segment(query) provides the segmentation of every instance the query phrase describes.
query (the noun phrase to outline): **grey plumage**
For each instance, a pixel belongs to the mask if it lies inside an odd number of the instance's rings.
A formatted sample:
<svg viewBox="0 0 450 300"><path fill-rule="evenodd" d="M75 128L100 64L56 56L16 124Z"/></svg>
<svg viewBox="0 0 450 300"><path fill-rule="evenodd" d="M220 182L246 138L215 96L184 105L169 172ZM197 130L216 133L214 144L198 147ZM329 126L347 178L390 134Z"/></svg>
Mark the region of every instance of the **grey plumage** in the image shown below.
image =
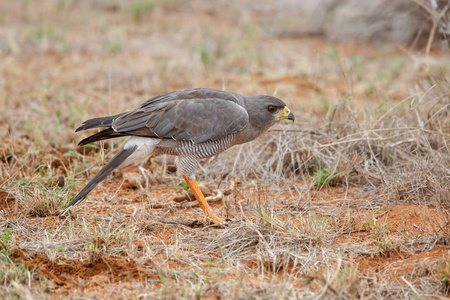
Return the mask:
<svg viewBox="0 0 450 300"><path fill-rule="evenodd" d="M243 96L229 92L207 89L194 89L190 90L184 90L158 96L147 101L137 109L120 115L112 121L112 128L117 132L126 132L132 134L136 134L135 132L145 128L149 131L145 133L141 132L137 135L153 137L172 138L176 140L190 140L196 143L200 143L209 140L215 140L227 135L237 132L243 129L248 121L248 114L243 105L245 101Z"/></svg>
<svg viewBox="0 0 450 300"><path fill-rule="evenodd" d="M111 116L87 120L76 131L102 127L105 129L81 141L79 145L84 145L101 140L123 136L131 136L124 148L107 164L100 171L70 203L68 209L74 206L84 199L95 186L117 167L125 161L129 163L139 162L153 153L165 153L177 156L177 173L195 181L195 171L200 159L216 155L235 145L251 141L259 136L280 119L287 119L294 120L294 116L287 108L283 101L274 97L262 95L246 97L235 93L203 88L177 91L154 97L145 102L137 109Z"/></svg>
<svg viewBox="0 0 450 300"><path fill-rule="evenodd" d="M83 146L91 143L103 140L108 139L125 136L129 135L125 133L116 132L111 128L107 128L93 135L86 138L79 142L78 146Z"/></svg>

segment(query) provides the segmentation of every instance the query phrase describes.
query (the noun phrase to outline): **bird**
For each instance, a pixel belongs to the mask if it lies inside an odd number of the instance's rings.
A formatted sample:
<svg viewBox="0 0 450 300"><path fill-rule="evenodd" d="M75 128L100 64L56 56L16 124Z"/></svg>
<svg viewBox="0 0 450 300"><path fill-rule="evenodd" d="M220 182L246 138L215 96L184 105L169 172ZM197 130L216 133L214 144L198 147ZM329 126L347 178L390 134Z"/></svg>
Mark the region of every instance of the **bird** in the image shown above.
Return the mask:
<svg viewBox="0 0 450 300"><path fill-rule="evenodd" d="M195 176L197 167L201 159L211 157L223 152L233 146L249 142L260 136L276 123L285 119L294 122L295 117L283 101L273 96L264 95L244 96L234 92L205 88L196 88L174 91L156 96L142 103L138 108L115 115L89 119L83 122L76 132L97 128L104 129L80 141L78 145L82 146L103 140L121 137L130 137L125 144L112 159L108 161L70 202L63 214L82 202L94 188L116 168L140 163L153 154L167 154L176 156L175 161L177 169L177 175L182 177L192 191L201 208L206 215L204 220L217 224L223 224L230 220L221 217L215 214L205 199L197 183Z"/></svg>

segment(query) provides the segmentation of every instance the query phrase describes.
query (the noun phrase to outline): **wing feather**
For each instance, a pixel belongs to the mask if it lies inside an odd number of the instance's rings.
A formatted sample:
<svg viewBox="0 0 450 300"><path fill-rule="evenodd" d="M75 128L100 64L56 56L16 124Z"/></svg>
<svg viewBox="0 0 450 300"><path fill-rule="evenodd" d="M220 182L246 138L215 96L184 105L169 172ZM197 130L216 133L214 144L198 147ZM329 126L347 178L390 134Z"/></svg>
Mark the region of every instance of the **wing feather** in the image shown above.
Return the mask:
<svg viewBox="0 0 450 300"><path fill-rule="evenodd" d="M191 140L196 143L200 143L209 140L216 140L240 131L248 124L248 114L246 110L243 106L243 97L237 94L228 92L209 89L194 89L192 90L184 90L162 95L151 99L145 102L140 108L121 115L112 122L112 126L116 132L130 132L138 130L142 134L142 128L148 128L148 136L157 136L163 138L172 138L178 140Z"/></svg>

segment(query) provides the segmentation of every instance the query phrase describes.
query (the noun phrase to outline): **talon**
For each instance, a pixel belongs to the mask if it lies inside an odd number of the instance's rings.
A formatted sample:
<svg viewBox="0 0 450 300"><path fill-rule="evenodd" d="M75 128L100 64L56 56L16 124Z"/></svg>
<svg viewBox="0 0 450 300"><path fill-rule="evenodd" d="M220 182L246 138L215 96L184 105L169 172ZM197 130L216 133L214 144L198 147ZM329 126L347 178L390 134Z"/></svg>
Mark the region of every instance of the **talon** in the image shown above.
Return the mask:
<svg viewBox="0 0 450 300"><path fill-rule="evenodd" d="M200 220L194 220L193 222L188 225L191 227L202 225L203 224L198 221Z"/></svg>
<svg viewBox="0 0 450 300"><path fill-rule="evenodd" d="M200 207L206 214L207 218L205 218L203 223L206 224L206 220L211 220L214 224L218 225L219 224L225 224L228 220L217 216L212 210L207 202L198 185L195 179L190 179L184 175L183 176L183 177L186 182L193 193L198 202Z"/></svg>
<svg viewBox="0 0 450 300"><path fill-rule="evenodd" d="M217 225L226 224L227 221L225 221L227 220L219 217L216 217L212 219L212 223Z"/></svg>

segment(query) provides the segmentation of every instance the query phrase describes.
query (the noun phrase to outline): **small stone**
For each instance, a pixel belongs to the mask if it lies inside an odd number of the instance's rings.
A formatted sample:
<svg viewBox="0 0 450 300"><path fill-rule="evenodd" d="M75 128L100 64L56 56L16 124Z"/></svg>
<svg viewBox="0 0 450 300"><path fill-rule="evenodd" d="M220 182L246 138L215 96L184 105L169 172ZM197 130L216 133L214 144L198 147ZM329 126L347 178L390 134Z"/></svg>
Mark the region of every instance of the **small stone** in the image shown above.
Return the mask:
<svg viewBox="0 0 450 300"><path fill-rule="evenodd" d="M125 173L124 175L123 173L124 180L128 183L128 187L135 189L141 188L145 186L145 179L143 175L139 173Z"/></svg>
<svg viewBox="0 0 450 300"><path fill-rule="evenodd" d="M185 190L184 190L180 193L178 193L171 199L175 202L181 202L188 201L189 197L188 192Z"/></svg>
<svg viewBox="0 0 450 300"><path fill-rule="evenodd" d="M54 180L54 186L57 186L62 188L63 186L64 188L65 183L65 179L63 175L58 175Z"/></svg>
<svg viewBox="0 0 450 300"><path fill-rule="evenodd" d="M192 191L189 189L187 190L183 190L176 195L172 199L173 201L178 202L188 201L192 201L196 200L194 196ZM197 182L198 185L200 189L204 196L205 197L207 197L212 195L212 191L209 185L205 182Z"/></svg>
<svg viewBox="0 0 450 300"><path fill-rule="evenodd" d="M170 173L176 173L177 169L178 168L174 165L168 165L167 167L167 171Z"/></svg>
<svg viewBox="0 0 450 300"><path fill-rule="evenodd" d="M51 166L52 169L56 169L62 166L63 166L63 164L61 160L60 159L56 159L52 161Z"/></svg>
<svg viewBox="0 0 450 300"><path fill-rule="evenodd" d="M198 185L204 196L207 197L211 195L212 194L212 190L210 186L205 182L198 182Z"/></svg>

